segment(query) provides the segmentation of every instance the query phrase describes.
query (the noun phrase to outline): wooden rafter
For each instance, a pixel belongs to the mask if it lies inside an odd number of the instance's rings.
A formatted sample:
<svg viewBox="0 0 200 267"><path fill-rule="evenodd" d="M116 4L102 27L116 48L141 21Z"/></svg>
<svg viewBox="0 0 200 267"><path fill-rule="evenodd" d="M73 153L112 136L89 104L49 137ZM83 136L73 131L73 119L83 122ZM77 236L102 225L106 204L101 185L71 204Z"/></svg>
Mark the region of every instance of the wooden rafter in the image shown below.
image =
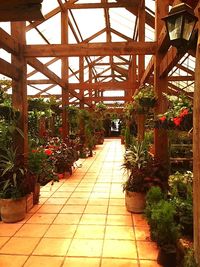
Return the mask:
<svg viewBox="0 0 200 267"><path fill-rule="evenodd" d="M103 43L94 43L84 44L86 43L63 45L64 44L43 45L26 45L24 53L25 57L63 57L70 56L68 57L75 56L104 56L113 55L111 56L122 55L143 54L150 55L155 53L156 49L156 42L136 42L125 42Z"/></svg>

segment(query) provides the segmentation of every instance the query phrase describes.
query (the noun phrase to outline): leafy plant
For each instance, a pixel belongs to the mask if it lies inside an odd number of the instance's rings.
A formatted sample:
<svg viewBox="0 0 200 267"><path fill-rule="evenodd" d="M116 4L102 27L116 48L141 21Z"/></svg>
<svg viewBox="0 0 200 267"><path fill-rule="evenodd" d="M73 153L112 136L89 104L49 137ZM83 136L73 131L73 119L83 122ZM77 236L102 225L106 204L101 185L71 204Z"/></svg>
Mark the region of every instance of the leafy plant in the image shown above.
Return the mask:
<svg viewBox="0 0 200 267"><path fill-rule="evenodd" d="M17 159L16 148L15 150L11 147L12 148L7 148L3 151L4 153L0 155L0 198L17 198L23 196L27 193L28 189L27 170L22 162L18 157Z"/></svg>
<svg viewBox="0 0 200 267"><path fill-rule="evenodd" d="M198 267L198 263L197 265L194 255L194 250L192 248L188 248L190 249L187 249L187 251L184 257L183 263L183 267Z"/></svg>
<svg viewBox="0 0 200 267"><path fill-rule="evenodd" d="M176 245L176 242L180 234L179 228L180 230L180 228L175 221L175 217L176 211L174 206L169 202L164 200L160 200L157 204L153 206L152 210L151 219L151 233L152 239L156 241L157 242L159 246L167 246Z"/></svg>
<svg viewBox="0 0 200 267"><path fill-rule="evenodd" d="M139 89L138 93L133 97L134 101L140 106L147 107L154 107L156 103L156 97L152 86L150 85L145 85L140 88Z"/></svg>

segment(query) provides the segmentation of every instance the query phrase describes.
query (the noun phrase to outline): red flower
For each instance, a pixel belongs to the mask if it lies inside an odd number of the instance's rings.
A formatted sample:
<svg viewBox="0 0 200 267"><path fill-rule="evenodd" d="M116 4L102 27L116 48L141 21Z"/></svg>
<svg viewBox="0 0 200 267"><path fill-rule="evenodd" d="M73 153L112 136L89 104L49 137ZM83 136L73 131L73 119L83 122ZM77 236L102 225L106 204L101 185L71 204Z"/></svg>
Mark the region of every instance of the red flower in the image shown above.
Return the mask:
<svg viewBox="0 0 200 267"><path fill-rule="evenodd" d="M32 153L36 153L37 151L38 150L34 149L33 148Z"/></svg>
<svg viewBox="0 0 200 267"><path fill-rule="evenodd" d="M176 126L180 126L180 124L182 120L182 118L180 117L176 117L172 119L174 120L173 121Z"/></svg>
<svg viewBox="0 0 200 267"><path fill-rule="evenodd" d="M163 122L166 120L166 116L163 116L158 119Z"/></svg>
<svg viewBox="0 0 200 267"><path fill-rule="evenodd" d="M187 108L183 110L182 110L180 114L180 117L184 117L184 116L188 115L189 111Z"/></svg>
<svg viewBox="0 0 200 267"><path fill-rule="evenodd" d="M62 127L60 127L59 130L60 133L64 132L63 131Z"/></svg>
<svg viewBox="0 0 200 267"><path fill-rule="evenodd" d="M50 156L52 153L53 152L49 149L45 149L45 151L44 151L46 155Z"/></svg>

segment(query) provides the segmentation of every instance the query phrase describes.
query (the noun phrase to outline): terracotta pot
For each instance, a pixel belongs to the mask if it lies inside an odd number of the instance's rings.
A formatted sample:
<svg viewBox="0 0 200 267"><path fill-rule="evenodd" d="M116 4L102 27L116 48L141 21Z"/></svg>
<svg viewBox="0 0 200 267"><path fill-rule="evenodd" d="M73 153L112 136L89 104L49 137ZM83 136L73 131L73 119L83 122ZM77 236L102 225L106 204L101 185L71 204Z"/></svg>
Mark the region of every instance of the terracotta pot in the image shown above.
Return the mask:
<svg viewBox="0 0 200 267"><path fill-rule="evenodd" d="M125 195L125 199L126 209L131 212L136 213L143 213L146 203L145 197L145 193L136 192L126 191Z"/></svg>
<svg viewBox="0 0 200 267"><path fill-rule="evenodd" d="M39 202L40 190L40 183L36 183L34 188L33 197L33 204L37 204Z"/></svg>
<svg viewBox="0 0 200 267"><path fill-rule="evenodd" d="M15 199L1 199L1 215L2 221L6 222L7 223L12 223L20 221L24 219L25 218L26 210L26 197L21 197L23 198Z"/></svg>

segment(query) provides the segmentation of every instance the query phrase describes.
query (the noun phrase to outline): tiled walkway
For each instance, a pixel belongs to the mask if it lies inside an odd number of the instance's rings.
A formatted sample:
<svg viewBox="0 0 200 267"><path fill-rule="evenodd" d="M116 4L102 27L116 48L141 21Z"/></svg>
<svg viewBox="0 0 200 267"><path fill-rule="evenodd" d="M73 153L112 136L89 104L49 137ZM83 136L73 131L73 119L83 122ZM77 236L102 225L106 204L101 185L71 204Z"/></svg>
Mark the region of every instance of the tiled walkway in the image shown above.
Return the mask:
<svg viewBox="0 0 200 267"><path fill-rule="evenodd" d="M72 176L67 179L54 184L52 188L48 185L42 188L40 200L40 204L35 206L27 215L25 220L14 224L8 224L0 223L0 267L7 267L78 267L156 267L157 248L155 244L149 241L149 236L148 227L142 215L131 214L127 212L124 203L124 195L122 191L123 170L121 168L123 156L123 146L121 146L119 139L106 139L104 145L98 146L93 157L82 161L82 167L75 170Z"/></svg>

